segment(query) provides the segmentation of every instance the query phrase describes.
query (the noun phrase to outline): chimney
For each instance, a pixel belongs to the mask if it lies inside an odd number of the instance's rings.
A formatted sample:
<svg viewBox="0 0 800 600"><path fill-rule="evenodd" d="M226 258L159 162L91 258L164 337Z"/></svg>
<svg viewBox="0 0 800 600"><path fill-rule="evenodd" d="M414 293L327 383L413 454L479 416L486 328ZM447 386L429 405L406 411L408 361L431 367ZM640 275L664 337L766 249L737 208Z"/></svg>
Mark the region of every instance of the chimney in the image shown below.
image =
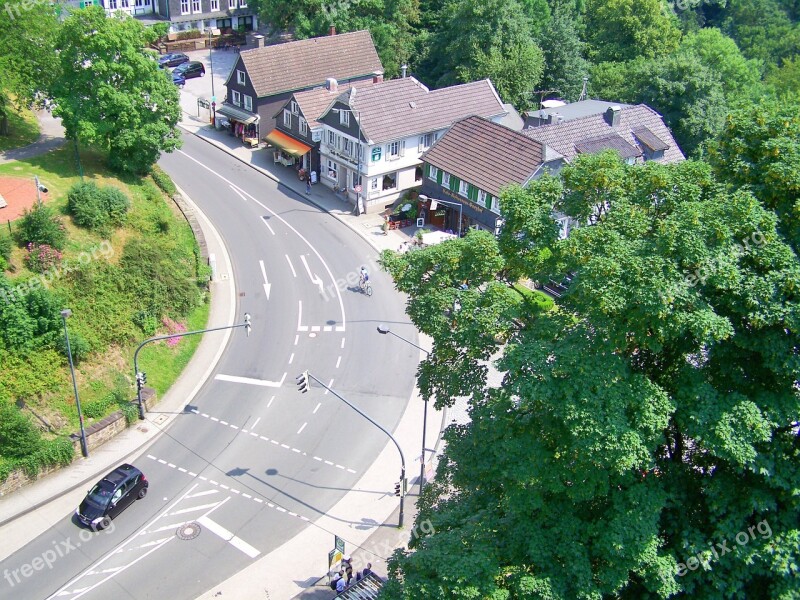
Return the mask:
<svg viewBox="0 0 800 600"><path fill-rule="evenodd" d="M547 124L553 124L563 122L563 118L559 113L555 112L550 114L547 117Z"/></svg>
<svg viewBox="0 0 800 600"><path fill-rule="evenodd" d="M263 48L264 46L264 36L260 34L254 36L254 38L256 42L256 47L259 48Z"/></svg>
<svg viewBox="0 0 800 600"><path fill-rule="evenodd" d="M336 34L336 29L335 25L330 25L329 30L329 36L335 36Z"/></svg>
<svg viewBox="0 0 800 600"><path fill-rule="evenodd" d="M329 92L336 93L338 90L338 83L336 79L334 78L327 78L326 81L326 87Z"/></svg>
<svg viewBox="0 0 800 600"><path fill-rule="evenodd" d="M403 64L401 67L401 76L402 78L406 78L407 70L407 65Z"/></svg>
<svg viewBox="0 0 800 600"><path fill-rule="evenodd" d="M373 84L379 83L383 82L383 73L379 71L375 71L374 73L373 71L373 76L372 80Z"/></svg>
<svg viewBox="0 0 800 600"><path fill-rule="evenodd" d="M610 106L607 110L604 116L605 121L612 127L618 127L620 122L621 108L620 106Z"/></svg>

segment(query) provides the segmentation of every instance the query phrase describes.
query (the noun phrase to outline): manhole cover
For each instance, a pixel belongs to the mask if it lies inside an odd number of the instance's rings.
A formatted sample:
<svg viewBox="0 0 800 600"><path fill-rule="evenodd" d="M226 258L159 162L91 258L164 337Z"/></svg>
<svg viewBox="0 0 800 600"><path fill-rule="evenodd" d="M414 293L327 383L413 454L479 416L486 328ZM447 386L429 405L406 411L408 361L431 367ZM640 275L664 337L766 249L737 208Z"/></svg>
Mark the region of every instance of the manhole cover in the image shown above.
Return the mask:
<svg viewBox="0 0 800 600"><path fill-rule="evenodd" d="M191 540L195 538L199 535L201 531L201 525L195 522L189 522L182 525L177 529L176 534L179 539L186 540Z"/></svg>

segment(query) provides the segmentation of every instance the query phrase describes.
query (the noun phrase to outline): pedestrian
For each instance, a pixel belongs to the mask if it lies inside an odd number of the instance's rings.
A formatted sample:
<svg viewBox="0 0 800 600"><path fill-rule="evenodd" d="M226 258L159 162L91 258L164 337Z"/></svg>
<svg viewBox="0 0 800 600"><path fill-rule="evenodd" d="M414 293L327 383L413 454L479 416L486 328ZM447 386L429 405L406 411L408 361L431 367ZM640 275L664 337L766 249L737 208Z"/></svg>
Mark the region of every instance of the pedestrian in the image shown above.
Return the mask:
<svg viewBox="0 0 800 600"><path fill-rule="evenodd" d="M347 586L347 582L346 578L343 576L337 580L336 585L336 592L339 593L344 592Z"/></svg>
<svg viewBox="0 0 800 600"><path fill-rule="evenodd" d="M306 180L306 194L309 195L311 194L311 185L310 178L309 176Z"/></svg>

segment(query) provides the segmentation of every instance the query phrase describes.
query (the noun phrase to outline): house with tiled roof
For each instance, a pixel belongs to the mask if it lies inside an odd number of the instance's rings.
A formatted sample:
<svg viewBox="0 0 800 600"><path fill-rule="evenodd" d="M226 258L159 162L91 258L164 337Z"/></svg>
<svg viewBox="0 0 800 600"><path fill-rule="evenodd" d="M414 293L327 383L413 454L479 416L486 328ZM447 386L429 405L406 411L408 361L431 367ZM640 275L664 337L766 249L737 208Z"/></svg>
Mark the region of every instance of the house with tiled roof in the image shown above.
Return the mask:
<svg viewBox="0 0 800 600"><path fill-rule="evenodd" d="M424 168L421 196L426 212L426 222L459 235L469 228L478 228L497 233L502 222L499 200L501 190L511 184L524 186L561 162L561 156L550 151L545 145L500 124L476 116L472 116L456 122L421 158Z"/></svg>
<svg viewBox="0 0 800 600"><path fill-rule="evenodd" d="M216 112L227 118L234 124L237 136L241 130L251 133L259 141L275 128L274 116L293 93L324 86L332 80L340 85L360 80L371 80L374 76L383 74L383 68L368 30L335 35L334 29L332 35L266 46L262 36L256 36L257 47L240 53L226 81L227 97Z"/></svg>
<svg viewBox="0 0 800 600"><path fill-rule="evenodd" d="M633 106L623 105L611 105L602 113L556 121L550 124L524 129L523 134L544 144L564 157L564 161L570 163L577 154L593 153L608 149L617 151L625 161L631 164L652 161L671 163L683 161L685 157L660 115L648 106L642 104ZM567 107L558 107L562 111Z"/></svg>
<svg viewBox="0 0 800 600"><path fill-rule="evenodd" d="M431 90L411 76L364 87L353 87L338 97L318 120L323 125L323 137L320 148L321 166L320 181L330 187L346 190L349 198L360 210L380 209L397 199L406 191L421 185L423 177L421 155L457 121L474 114L497 122L507 114L493 85L488 79L435 90Z"/></svg>

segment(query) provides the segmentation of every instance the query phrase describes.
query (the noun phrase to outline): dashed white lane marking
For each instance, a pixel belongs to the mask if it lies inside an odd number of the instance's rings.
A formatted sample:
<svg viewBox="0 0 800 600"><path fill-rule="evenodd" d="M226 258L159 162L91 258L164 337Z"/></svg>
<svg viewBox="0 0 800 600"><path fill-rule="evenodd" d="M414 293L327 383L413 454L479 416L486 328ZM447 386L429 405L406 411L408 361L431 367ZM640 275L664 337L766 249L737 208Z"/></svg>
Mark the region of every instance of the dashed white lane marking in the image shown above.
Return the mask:
<svg viewBox="0 0 800 600"><path fill-rule="evenodd" d="M265 225L268 229L272 235L276 235L275 234L269 223L265 220L263 220L263 221Z"/></svg>
<svg viewBox="0 0 800 600"><path fill-rule="evenodd" d="M267 408L269 408L272 404L275 398L274 394L270 399L268 403Z"/></svg>
<svg viewBox="0 0 800 600"><path fill-rule="evenodd" d="M334 379L331 379L324 393L324 395L327 395L329 393L329 389L327 388L331 388L333 387Z"/></svg>
<svg viewBox="0 0 800 600"><path fill-rule="evenodd" d="M334 367L338 369L340 367L340 363L341 363L342 356L341 355L337 358L336 367Z"/></svg>
<svg viewBox="0 0 800 600"><path fill-rule="evenodd" d="M307 424L307 422L304 422L302 426L299 429L297 433L298 434L300 434L306 426ZM295 449L293 449L298 452L300 451Z"/></svg>
<svg viewBox="0 0 800 600"><path fill-rule="evenodd" d="M342 350L345 346L345 338L342 338L341 342L341 346L340 346Z"/></svg>
<svg viewBox="0 0 800 600"><path fill-rule="evenodd" d="M294 357L295 356L293 352L290 356L288 363L291 364L293 363Z"/></svg>
<svg viewBox="0 0 800 600"><path fill-rule="evenodd" d="M323 326L323 331L328 332L332 331L333 329L333 327L331 326Z"/></svg>
<svg viewBox="0 0 800 600"><path fill-rule="evenodd" d="M295 338L294 345L298 345L299 341L299 334L297 334Z"/></svg>
<svg viewBox="0 0 800 600"><path fill-rule="evenodd" d="M290 258L286 253L285 256L292 272L294 278L295 277L296 279L297 275L295 269Z"/></svg>
<svg viewBox="0 0 800 600"><path fill-rule="evenodd" d="M319 403L318 403L314 410L312 414L316 414L318 410L321 406L321 402Z"/></svg>
<svg viewBox="0 0 800 600"><path fill-rule="evenodd" d="M258 417L254 423L252 427L252 429L256 429L255 428L261 419L261 417Z"/></svg>
<svg viewBox="0 0 800 600"><path fill-rule="evenodd" d="M298 302L299 306L298 311L298 329L296 330L303 332L308 331L308 326L303 326L302 323L302 302L300 299Z"/></svg>
<svg viewBox="0 0 800 600"><path fill-rule="evenodd" d="M283 448L299 454L303 456L308 456L306 452L281 442L250 431L250 436L259 438L261 440ZM327 464L346 471L355 475L355 470L329 461L325 461ZM207 416L205 413L200 413L194 408L189 410L196 415L215 420L214 417ZM167 462L148 455L146 456L164 464ZM307 422L300 427L298 434L307 426ZM314 410L315 414L320 407L321 402L317 406ZM211 479L210 483L217 485L221 485ZM175 465L167 465L175 469ZM216 419L218 423L222 424L222 422ZM229 428L235 426L227 425ZM313 457L317 460L322 460L315 457ZM270 401L274 400L274 395Z"/></svg>
<svg viewBox="0 0 800 600"><path fill-rule="evenodd" d="M276 382L267 380L221 374L217 374L215 377L216 380L253 385L278 388L282 386L287 374L284 373L280 381Z"/></svg>
<svg viewBox="0 0 800 600"><path fill-rule="evenodd" d="M243 497L250 499L259 504L265 504L274 509L287 513L290 512L285 509L272 503L258 497L245 494L239 494ZM241 493L225 485L212 480L208 479L208 483L216 486L236 493ZM310 522L310 520L305 516L293 513L288 513L305 522ZM146 457L157 462L159 459L153 455L147 454ZM202 517L195 519L198 521L212 512L216 508L210 510ZM223 503L218 502L215 506L218 506ZM203 477L198 477L196 478L200 479ZM192 491L195 486L193 486Z"/></svg>

